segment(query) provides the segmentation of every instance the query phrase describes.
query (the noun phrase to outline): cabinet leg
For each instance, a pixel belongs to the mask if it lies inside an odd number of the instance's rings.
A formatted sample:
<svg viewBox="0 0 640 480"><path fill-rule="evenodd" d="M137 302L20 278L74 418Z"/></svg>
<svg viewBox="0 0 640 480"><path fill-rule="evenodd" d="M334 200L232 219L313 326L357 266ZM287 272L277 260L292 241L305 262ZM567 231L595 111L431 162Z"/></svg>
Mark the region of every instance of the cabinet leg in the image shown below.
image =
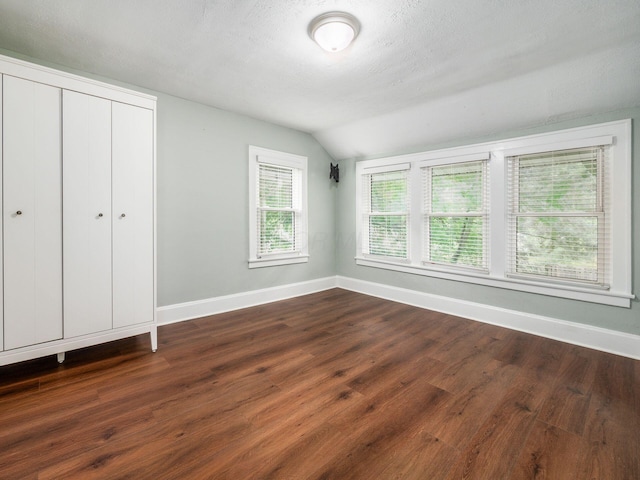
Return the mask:
<svg viewBox="0 0 640 480"><path fill-rule="evenodd" d="M62 364L64 362L65 358L65 352L61 352L57 354L57 359L58 363Z"/></svg>
<svg viewBox="0 0 640 480"><path fill-rule="evenodd" d="M151 347L153 352L157 351L158 344L157 333L157 328L155 325L150 331Z"/></svg>

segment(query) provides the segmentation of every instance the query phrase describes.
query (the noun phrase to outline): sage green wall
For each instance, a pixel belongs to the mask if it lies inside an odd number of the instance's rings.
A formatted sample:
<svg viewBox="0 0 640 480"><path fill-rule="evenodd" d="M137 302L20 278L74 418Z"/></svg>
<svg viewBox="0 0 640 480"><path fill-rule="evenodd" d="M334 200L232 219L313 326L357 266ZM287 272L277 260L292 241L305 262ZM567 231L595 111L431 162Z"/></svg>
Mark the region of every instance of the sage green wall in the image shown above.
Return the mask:
<svg viewBox="0 0 640 480"><path fill-rule="evenodd" d="M335 275L335 222L333 218L336 186L328 177L331 158L311 135L163 94L158 94L157 125L158 162L157 166L158 256L158 305L162 306L316 279ZM308 156L309 248L309 263L249 269L248 145L252 145Z"/></svg>
<svg viewBox="0 0 640 480"><path fill-rule="evenodd" d="M336 250L336 267L338 275L494 306L636 334L640 334L640 302L635 298L630 309L582 302L446 280L356 265L354 259L356 249L355 242L355 167L356 159L340 162L341 178L337 201L338 220ZM503 132L483 138L463 138L446 144L424 145L414 149L400 152L387 152L379 157L397 155L484 142L629 118L633 119L633 246L633 279L634 293L638 294L637 288L640 283L640 194L640 152L637 147L640 143L640 108L636 108L559 122L534 129Z"/></svg>

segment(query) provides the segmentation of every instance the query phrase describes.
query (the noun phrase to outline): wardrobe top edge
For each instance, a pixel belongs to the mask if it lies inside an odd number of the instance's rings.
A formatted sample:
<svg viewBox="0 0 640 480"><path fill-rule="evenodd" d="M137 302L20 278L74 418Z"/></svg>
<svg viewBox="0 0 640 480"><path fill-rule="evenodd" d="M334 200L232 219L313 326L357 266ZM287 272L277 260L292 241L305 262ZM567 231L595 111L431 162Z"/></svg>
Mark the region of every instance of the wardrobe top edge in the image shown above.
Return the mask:
<svg viewBox="0 0 640 480"><path fill-rule="evenodd" d="M141 106L155 110L157 100L156 96L74 74L58 70L0 54L0 74L5 74L15 76L61 88L109 98L114 100L137 104Z"/></svg>

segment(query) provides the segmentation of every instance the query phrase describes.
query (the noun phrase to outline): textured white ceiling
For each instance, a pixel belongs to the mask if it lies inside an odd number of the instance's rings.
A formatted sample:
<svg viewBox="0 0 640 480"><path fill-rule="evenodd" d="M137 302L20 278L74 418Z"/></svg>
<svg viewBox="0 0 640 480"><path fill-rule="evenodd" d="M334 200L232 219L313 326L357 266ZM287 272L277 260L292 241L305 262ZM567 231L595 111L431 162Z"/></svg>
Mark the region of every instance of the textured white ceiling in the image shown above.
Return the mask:
<svg viewBox="0 0 640 480"><path fill-rule="evenodd" d="M335 158L381 152L463 135L458 116L470 112L467 121L476 127L471 134L480 134L504 127L492 119L491 110L496 102L505 107L521 105L523 97L534 96L535 123L581 111L640 104L640 0L224 0L0 0L0 48L255 117L315 134ZM354 14L362 24L361 34L350 48L338 54L325 53L307 37L307 25L317 14L340 9ZM433 122L438 134L415 133L405 138L403 125L414 131L418 121ZM584 105L604 87L609 104L597 107ZM570 96L567 106L543 108L539 102L564 101L561 91ZM396 139L380 140L385 131ZM560 89L548 82L561 82Z"/></svg>

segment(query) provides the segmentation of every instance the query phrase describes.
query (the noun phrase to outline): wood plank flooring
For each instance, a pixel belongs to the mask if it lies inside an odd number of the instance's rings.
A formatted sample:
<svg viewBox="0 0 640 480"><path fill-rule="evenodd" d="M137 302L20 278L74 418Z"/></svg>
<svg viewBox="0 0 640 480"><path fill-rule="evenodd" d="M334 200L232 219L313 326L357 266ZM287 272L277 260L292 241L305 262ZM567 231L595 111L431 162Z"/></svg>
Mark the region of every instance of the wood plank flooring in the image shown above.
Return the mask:
<svg viewBox="0 0 640 480"><path fill-rule="evenodd" d="M159 351L151 353L147 335L68 353L63 366L52 357L0 368L0 479L406 479L437 480L469 479L640 480L640 362L633 360L337 289L159 328Z"/></svg>

